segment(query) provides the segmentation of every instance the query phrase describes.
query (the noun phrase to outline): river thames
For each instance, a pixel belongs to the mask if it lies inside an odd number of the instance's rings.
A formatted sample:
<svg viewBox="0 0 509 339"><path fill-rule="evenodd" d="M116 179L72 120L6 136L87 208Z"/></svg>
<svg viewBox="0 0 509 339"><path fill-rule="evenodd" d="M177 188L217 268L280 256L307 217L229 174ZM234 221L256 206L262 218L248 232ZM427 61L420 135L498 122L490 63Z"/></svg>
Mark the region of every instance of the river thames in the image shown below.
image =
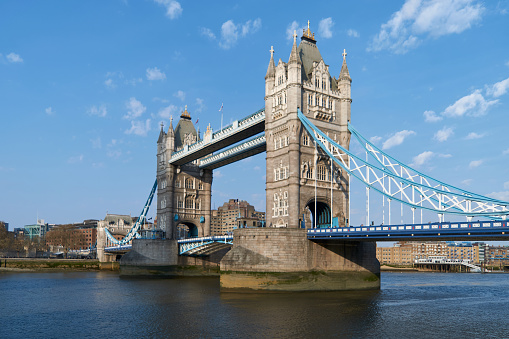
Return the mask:
<svg viewBox="0 0 509 339"><path fill-rule="evenodd" d="M34 273L4 273L0 274L0 338L100 338L153 338L157 337L196 338L234 337L251 338L321 338L334 337L357 338L457 338L461 337L484 338L509 338L509 274L409 273L382 273L381 291L290 293L231 293L219 292L219 278L190 278L150 280L140 279L120 279L115 273L95 272Z"/></svg>

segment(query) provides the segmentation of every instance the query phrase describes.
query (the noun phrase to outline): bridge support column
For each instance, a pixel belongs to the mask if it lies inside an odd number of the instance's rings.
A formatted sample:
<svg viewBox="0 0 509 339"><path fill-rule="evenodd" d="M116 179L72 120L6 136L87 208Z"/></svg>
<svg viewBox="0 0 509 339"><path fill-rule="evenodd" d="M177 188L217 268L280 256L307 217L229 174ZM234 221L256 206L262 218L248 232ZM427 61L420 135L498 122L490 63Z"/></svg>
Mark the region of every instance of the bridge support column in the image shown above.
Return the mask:
<svg viewBox="0 0 509 339"><path fill-rule="evenodd" d="M311 291L380 289L380 266L376 256L376 244L369 242L360 242L328 241L320 243L308 240L306 230L302 229L267 229L239 229L234 231L234 247L225 255L220 264L220 277L221 289L225 291L248 290L287 291Z"/></svg>

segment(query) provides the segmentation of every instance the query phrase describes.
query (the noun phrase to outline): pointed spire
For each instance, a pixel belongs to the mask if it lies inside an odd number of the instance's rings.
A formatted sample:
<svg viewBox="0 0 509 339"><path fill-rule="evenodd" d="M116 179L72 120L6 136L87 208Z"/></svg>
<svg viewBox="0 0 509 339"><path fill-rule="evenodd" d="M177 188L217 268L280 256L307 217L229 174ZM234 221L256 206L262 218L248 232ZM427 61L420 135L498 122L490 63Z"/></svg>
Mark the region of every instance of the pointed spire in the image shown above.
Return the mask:
<svg viewBox="0 0 509 339"><path fill-rule="evenodd" d="M174 117L170 116L170 122L168 130L168 134L171 135L175 134L174 133L173 124L172 125L173 118Z"/></svg>
<svg viewBox="0 0 509 339"><path fill-rule="evenodd" d="M343 61L342 66L338 80L340 80L344 78L351 80L348 69L346 61L346 57L347 55L346 50L345 48L342 54L343 58Z"/></svg>
<svg viewBox="0 0 509 339"><path fill-rule="evenodd" d="M163 141L165 136L166 136L166 135L163 129L164 127L164 125L162 121L161 124L161 128L159 136L157 143L159 143Z"/></svg>
<svg viewBox="0 0 509 339"><path fill-rule="evenodd" d="M289 62L300 62L300 58L298 57L297 46L296 40L297 36L296 30L294 30L294 35L293 33L294 40L291 53L290 55Z"/></svg>
<svg viewBox="0 0 509 339"><path fill-rule="evenodd" d="M273 56L274 52L273 46L272 45L270 50L271 56L265 79L267 79L271 77L275 77L275 67L274 60Z"/></svg>

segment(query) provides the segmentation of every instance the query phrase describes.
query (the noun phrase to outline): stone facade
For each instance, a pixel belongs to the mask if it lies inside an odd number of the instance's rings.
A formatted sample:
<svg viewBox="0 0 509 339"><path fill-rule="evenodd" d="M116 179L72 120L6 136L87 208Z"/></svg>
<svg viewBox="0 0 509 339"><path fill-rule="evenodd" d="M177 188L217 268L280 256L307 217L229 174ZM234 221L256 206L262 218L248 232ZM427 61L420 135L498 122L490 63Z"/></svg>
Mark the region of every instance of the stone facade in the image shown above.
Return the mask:
<svg viewBox="0 0 509 339"><path fill-rule="evenodd" d="M316 148L311 137L303 127L297 115L299 108L319 129L348 150L350 138L348 123L350 121L351 89L351 80L346 63L346 53L343 53L343 63L338 79L330 75L329 66L325 64L316 45L316 40L307 27L297 48L296 33L288 64L279 59L277 67L274 62L274 50L271 48L271 57L265 79L265 133L267 142L266 157L266 211L267 225L271 227L308 228L315 224L316 216L322 217L317 223L331 223L331 216L335 219L337 226L345 226L348 217L349 183L348 178L338 166L332 165L328 157Z"/></svg>
<svg viewBox="0 0 509 339"><path fill-rule="evenodd" d="M164 231L166 239L177 239L177 225L186 225L193 236L210 236L212 170L199 170L195 162L190 163L180 166L173 166L168 163L173 153L180 150L185 146L197 142L200 138L194 127L186 107L174 131L172 121L166 134L162 126L157 145L157 179L158 183L157 196L157 222L158 228Z"/></svg>

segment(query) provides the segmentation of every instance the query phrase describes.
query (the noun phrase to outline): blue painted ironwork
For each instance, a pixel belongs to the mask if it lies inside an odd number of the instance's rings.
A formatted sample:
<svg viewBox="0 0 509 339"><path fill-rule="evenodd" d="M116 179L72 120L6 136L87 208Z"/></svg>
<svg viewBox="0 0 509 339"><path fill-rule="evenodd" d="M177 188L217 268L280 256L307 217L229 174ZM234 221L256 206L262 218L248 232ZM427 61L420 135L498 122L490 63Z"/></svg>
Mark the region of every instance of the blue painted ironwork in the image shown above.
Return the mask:
<svg viewBox="0 0 509 339"><path fill-rule="evenodd" d="M207 253L208 254L215 251L225 248L232 245L233 241L233 235L226 235L224 236L215 236L195 238L184 239L178 240L179 248L179 255L199 255Z"/></svg>
<svg viewBox="0 0 509 339"><path fill-rule="evenodd" d="M137 233L143 224L153 199L157 186L157 178L154 183L151 191L142 211L135 224L129 231L127 235L123 239L119 240L113 237L113 236L106 227L105 232L109 240L113 243L119 245L124 245L130 242L133 238L141 236Z"/></svg>
<svg viewBox="0 0 509 339"><path fill-rule="evenodd" d="M452 238L457 239L477 239L482 238L488 239L495 238L498 240L505 238L509 239L509 222L505 221L478 221L476 222L451 222L420 224L390 225L347 227L320 229L309 229L307 232L309 240L323 240L368 241L399 241L404 240L409 241L421 239L447 239Z"/></svg>
<svg viewBox="0 0 509 339"><path fill-rule="evenodd" d="M364 143L368 152L377 159L377 164L372 164L358 157L334 141L310 122L299 109L298 116L305 128L323 152L350 175L361 181L365 186L378 192L392 200L397 201L414 209L423 209L437 212L440 216L445 213L461 215L468 217L479 216L506 219L509 214L509 203L462 190L426 176L395 160L384 153L373 145L368 143ZM396 190L392 191L387 187L386 182L395 185ZM360 135L349 124L349 129L356 137Z"/></svg>

